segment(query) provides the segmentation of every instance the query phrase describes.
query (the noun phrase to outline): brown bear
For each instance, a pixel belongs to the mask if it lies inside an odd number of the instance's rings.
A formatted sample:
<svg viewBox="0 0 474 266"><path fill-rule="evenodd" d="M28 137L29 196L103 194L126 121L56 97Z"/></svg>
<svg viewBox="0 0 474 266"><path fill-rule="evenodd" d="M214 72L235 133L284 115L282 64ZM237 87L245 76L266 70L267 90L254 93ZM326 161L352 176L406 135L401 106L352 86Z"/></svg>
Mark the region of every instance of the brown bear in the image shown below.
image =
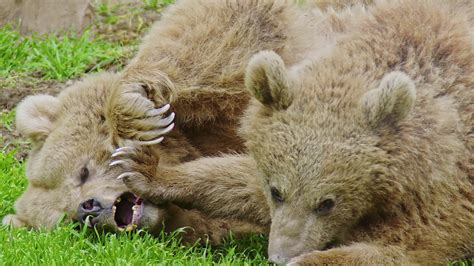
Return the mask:
<svg viewBox="0 0 474 266"><path fill-rule="evenodd" d="M265 49L275 50L290 64L305 58L307 50L325 34L320 11L302 8L291 1L203 1L188 0L179 2L168 9L150 31L139 50L138 54L122 73L106 73L88 77L66 89L56 97L44 95L29 96L17 107L17 128L25 136L31 139L33 146L27 162L26 172L29 182L28 188L16 203L16 213L3 218L3 223L16 226L53 227L65 213L68 220L75 220L117 231L139 227L154 233L161 231L163 222L168 230L187 225L195 229L188 239L209 235L215 243L230 230L238 233L267 231L267 228L242 220L210 218L198 212L181 209L174 205L154 204L131 193L121 181L115 179L121 172L112 166L110 155L117 147L127 145L144 145L148 147L147 154L153 162L158 161L160 166L170 166L226 152L242 153L244 149L243 140L237 135L238 121L251 96L244 87L245 67L252 54ZM177 124L164 141L162 136L173 128L173 119ZM173 110L168 111L167 101L172 102ZM314 39L308 34L315 31Z"/></svg>
<svg viewBox="0 0 474 266"><path fill-rule="evenodd" d="M252 58L246 71L245 84L254 97L242 120L240 129L249 155L238 154L199 159L175 166L158 165L153 156L148 155L147 147L123 148L114 154L115 166L125 173L119 175L132 191L157 204L168 202L201 210L212 217L229 217L263 225L270 225L269 256L272 262L308 265L388 265L437 264L473 254L474 240L474 82L473 2L453 5L447 1L379 1L365 13L340 26L345 29L334 45L292 68L285 68L286 59L271 51L260 52Z"/></svg>

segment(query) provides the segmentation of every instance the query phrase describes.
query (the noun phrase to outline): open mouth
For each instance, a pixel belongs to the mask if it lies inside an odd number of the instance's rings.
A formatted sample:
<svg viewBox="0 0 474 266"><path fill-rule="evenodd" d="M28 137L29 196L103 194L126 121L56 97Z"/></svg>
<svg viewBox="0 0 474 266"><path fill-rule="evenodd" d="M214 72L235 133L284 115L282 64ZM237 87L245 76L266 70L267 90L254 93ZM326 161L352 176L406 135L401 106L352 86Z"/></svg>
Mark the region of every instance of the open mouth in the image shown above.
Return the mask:
<svg viewBox="0 0 474 266"><path fill-rule="evenodd" d="M138 225L142 216L143 208L143 199L131 193L127 192L117 198L112 208L112 211L116 225L120 231L130 231L138 227Z"/></svg>

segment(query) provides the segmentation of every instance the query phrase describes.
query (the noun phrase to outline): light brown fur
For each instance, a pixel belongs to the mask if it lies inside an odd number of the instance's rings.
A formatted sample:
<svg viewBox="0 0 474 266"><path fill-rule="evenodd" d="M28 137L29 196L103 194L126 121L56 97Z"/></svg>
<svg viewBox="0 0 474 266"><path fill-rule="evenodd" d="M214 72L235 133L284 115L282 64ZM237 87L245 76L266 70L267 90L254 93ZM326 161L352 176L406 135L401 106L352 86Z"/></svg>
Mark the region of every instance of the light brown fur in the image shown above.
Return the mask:
<svg viewBox="0 0 474 266"><path fill-rule="evenodd" d="M251 61L247 69L246 84L256 100L248 107L240 129L250 155L227 155L216 158L203 158L173 167L152 167L150 171L141 171L134 155L145 154L139 150L124 157L126 171L137 172L124 180L132 190L155 202L169 201L199 209L213 217L233 217L271 227L269 253L271 261L307 265L352 265L437 264L472 254L474 243L474 160L473 156L474 50L472 35L472 3L396 1L391 3L379 2L363 16L347 13L342 17L327 16L331 26L340 25L334 39L330 30L326 39L337 43L334 47L312 55L311 59L289 70L285 68L286 59L272 52L260 52ZM324 40L311 48L324 48ZM345 21L346 15L352 23Z"/></svg>
<svg viewBox="0 0 474 266"><path fill-rule="evenodd" d="M171 100L176 116L177 126L162 143L147 148L150 162L154 163L160 158L159 165L165 167L179 164L199 158L229 152L244 152L243 140L237 136L238 121L250 98L243 84L245 66L254 52L266 49L278 51L289 64L302 60L312 44L311 39L301 33L320 29L318 16L306 16L312 12L298 7L290 1L181 1L167 10L146 37L135 58L122 73L106 73L88 77L66 89L56 97L41 95L28 97L17 107L17 127L22 134L33 141L33 147L28 159L26 174L29 180L28 188L15 204L17 214L5 216L2 223L16 226L53 227L65 213L67 220L79 220L77 210L80 203L93 198L98 199L108 211L96 219L99 226L117 229L110 209L115 200L128 190L120 180L114 180L121 172L109 166L111 153L119 146L128 145L136 146L159 135L154 124L162 117L146 118L146 113ZM215 244L232 229L233 233L258 232L266 230L242 220L209 218L201 213L164 205L158 206L147 202L142 227L146 227L153 233L160 232L163 220L166 228L171 230L179 226L190 226L197 230L187 236L190 240L212 234ZM85 168L90 173L86 183L81 183L80 177ZM146 170L147 164L142 162L141 168Z"/></svg>

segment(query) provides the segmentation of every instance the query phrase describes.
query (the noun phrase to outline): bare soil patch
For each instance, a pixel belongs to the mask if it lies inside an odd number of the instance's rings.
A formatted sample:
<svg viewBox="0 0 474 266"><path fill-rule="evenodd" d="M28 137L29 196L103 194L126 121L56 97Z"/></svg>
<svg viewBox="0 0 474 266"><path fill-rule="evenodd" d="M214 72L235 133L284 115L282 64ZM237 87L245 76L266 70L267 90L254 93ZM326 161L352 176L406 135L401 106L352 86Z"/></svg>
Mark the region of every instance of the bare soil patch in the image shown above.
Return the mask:
<svg viewBox="0 0 474 266"><path fill-rule="evenodd" d="M62 82L51 80L43 80L33 77L16 77L7 79L0 78L0 111L5 113L10 111L24 98L29 95L42 94L56 95L61 90L73 82L72 81ZM22 138L16 130L14 124L5 124L0 122L0 148L6 150L4 151L16 150L15 157L20 160L26 158L29 147L29 143L26 139Z"/></svg>
<svg viewBox="0 0 474 266"><path fill-rule="evenodd" d="M16 80L8 80L0 78L0 110L10 110L16 106L22 99L29 95L40 94L44 94L55 95L64 88L73 82L71 81L63 82L52 80L42 80L37 78L31 77L24 77L20 78L13 78Z"/></svg>

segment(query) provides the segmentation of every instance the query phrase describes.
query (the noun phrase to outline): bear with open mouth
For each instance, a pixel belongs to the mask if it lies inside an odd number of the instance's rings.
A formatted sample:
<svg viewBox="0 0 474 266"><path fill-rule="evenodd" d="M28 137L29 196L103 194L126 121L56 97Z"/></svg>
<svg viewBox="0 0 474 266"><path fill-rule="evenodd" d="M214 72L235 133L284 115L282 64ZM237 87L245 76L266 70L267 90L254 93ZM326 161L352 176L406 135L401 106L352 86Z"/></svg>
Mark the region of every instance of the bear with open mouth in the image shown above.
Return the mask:
<svg viewBox="0 0 474 266"><path fill-rule="evenodd" d="M122 172L111 164L114 160L111 155L121 146L146 147L147 161L140 162L145 172L151 166L171 166L222 153L245 153L244 141L237 134L239 120L251 97L244 85L245 66L253 54L261 50L270 49L277 51L290 64L304 59L310 47L325 34L322 11L288 1L207 1L183 0L169 7L144 39L136 56L123 71L116 73L103 73L87 76L64 90L58 96L38 95L26 97L17 108L16 126L19 132L33 142L26 164L26 173L29 183L27 189L15 204L16 213L3 217L3 224L33 227L52 227L63 217L112 231L132 230L136 228L145 228L152 233L170 230L185 226L194 228L187 237L189 241L208 237L216 243L231 231L237 234L269 231L265 225L231 217L212 218L196 210L188 210L167 202L153 203L132 193L121 180L116 179Z"/></svg>

